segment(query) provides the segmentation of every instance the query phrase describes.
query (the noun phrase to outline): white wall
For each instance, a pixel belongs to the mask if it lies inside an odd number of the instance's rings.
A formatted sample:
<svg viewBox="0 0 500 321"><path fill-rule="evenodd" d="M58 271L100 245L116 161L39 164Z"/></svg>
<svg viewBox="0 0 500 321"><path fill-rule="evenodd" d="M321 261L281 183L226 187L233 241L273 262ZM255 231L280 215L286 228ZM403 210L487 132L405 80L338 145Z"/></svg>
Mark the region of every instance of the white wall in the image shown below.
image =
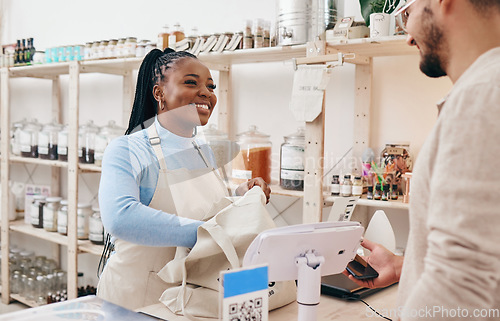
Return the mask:
<svg viewBox="0 0 500 321"><path fill-rule="evenodd" d="M28 0L21 1L3 0L2 43L14 43L17 39L33 37L37 49L128 36L154 40L163 25L179 22L187 32L196 26L201 33L209 33L241 30L245 19L263 18L274 22L276 7L275 1L263 0L246 1L222 0L215 1L193 0L174 1L162 0L125 1L113 0L104 1L90 0L83 1L51 0L46 1ZM412 154L416 156L436 118L435 102L447 93L451 86L447 79L428 79L418 71L418 56L403 57L376 58L374 62L373 97L370 145L378 154L387 141L410 141ZM236 108L234 122L235 132L243 132L252 124L257 124L260 130L271 135L273 145L274 163L273 177L277 178L279 148L284 136L295 131L300 124L294 120L287 107L291 96L293 70L289 62L233 66L233 103ZM326 112L325 165L327 169L353 145L354 66L346 65L335 70L327 91ZM121 79L115 75L82 75L80 97L81 123L93 118L98 125L103 125L112 119L125 123L121 118ZM16 121L26 117L36 117L42 122L48 122L51 94L49 81L29 79L14 79L11 86L11 120ZM85 176L86 183L80 183L80 198L87 202L95 197L98 175ZM344 4L344 16L354 15L361 20L358 1L348 0ZM21 166L13 170L12 179L27 180L27 172ZM37 183L48 183L49 177L40 166L35 173ZM63 106L67 108L67 77L62 77ZM300 218L300 206L294 206L296 216ZM96 275L92 269L86 275ZM407 225L400 229L407 232Z"/></svg>

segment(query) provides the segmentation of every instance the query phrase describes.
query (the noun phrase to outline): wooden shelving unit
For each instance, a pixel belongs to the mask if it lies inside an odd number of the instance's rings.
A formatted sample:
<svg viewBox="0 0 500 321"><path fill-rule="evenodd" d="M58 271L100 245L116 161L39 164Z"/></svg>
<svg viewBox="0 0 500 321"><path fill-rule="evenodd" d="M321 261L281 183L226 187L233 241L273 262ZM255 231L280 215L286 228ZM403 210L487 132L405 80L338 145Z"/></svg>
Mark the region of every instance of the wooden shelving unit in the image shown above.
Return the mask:
<svg viewBox="0 0 500 321"><path fill-rule="evenodd" d="M78 173L100 172L101 168L95 165L79 164L77 155L79 114L79 91L80 73L104 73L123 77L123 119L128 119L133 100L135 80L132 76L132 72L139 68L142 58L125 58L88 61L58 63L20 67L2 68L0 75L1 128L10 128L10 115L9 88L10 78L28 77L52 81L52 92L53 102L51 112L54 119L61 120L61 113L60 75L69 75L67 116L69 125L68 150L68 162L24 158L10 155L9 130L1 131L1 176L2 192L8 190L11 163L22 163L46 166L52 170L53 190L58 191L58 182L60 170L68 170L68 236L37 229L18 221L9 222L8 217L9 198L6 192L1 194L2 205L1 234L2 252L2 301L7 304L11 298L25 303L24 299L10 294L8 263L8 256L10 244L10 232L23 233L67 247L68 267L68 297L72 299L77 297L77 271L78 253L102 254L102 246L95 245L87 241L78 240L76 233L76 210L78 198ZM356 75L355 128L364 130L355 132L354 156L359 155L369 144L369 126L371 94L372 57L417 54L416 49L407 46L404 37L389 37L375 40L369 39L358 39L340 42L317 42L304 45L242 50L231 52L201 54L199 58L210 68L219 72L219 129L228 133L233 138L231 95L231 64L261 63L293 60L294 64L316 64L337 61L341 56L345 63L356 63ZM324 201L332 201L336 198L323 194L323 169L316 163L305 171L313 174L315 185L306 187L305 192L284 190L277 185L271 186L274 194L304 198L303 222L317 222L321 220L321 212ZM307 156L322 157L324 150L324 128L325 116L324 110L317 119L306 125L306 139L312 143L306 148ZM371 201L360 199L357 205L406 209L407 205L400 202L385 202Z"/></svg>

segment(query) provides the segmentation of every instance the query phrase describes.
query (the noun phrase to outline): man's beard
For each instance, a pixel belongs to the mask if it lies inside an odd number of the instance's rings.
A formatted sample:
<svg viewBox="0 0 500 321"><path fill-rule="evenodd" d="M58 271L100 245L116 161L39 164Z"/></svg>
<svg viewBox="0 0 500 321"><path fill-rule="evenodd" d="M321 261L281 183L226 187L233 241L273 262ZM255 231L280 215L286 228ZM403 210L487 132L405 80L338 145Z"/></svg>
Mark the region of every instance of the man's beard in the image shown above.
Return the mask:
<svg viewBox="0 0 500 321"><path fill-rule="evenodd" d="M444 55L443 45L445 45L444 36L442 30L434 24L432 11L426 7L424 10L424 17L422 25L426 34L427 38L423 41L424 45L424 49L428 51L427 53L423 53L421 57L420 70L429 77L436 78L448 75L447 74L443 66L447 59Z"/></svg>

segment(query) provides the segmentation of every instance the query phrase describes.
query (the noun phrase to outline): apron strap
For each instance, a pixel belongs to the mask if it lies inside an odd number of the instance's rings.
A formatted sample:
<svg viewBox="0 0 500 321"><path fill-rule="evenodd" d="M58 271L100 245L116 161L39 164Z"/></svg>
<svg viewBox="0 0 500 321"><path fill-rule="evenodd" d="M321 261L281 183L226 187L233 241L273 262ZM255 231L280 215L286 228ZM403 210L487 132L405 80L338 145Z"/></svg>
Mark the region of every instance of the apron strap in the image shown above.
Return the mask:
<svg viewBox="0 0 500 321"><path fill-rule="evenodd" d="M147 131L150 143L152 147L159 162L160 168L161 170L165 170L168 168L167 167L161 146L161 142L158 133L156 129L155 123L154 121L152 125L148 127Z"/></svg>

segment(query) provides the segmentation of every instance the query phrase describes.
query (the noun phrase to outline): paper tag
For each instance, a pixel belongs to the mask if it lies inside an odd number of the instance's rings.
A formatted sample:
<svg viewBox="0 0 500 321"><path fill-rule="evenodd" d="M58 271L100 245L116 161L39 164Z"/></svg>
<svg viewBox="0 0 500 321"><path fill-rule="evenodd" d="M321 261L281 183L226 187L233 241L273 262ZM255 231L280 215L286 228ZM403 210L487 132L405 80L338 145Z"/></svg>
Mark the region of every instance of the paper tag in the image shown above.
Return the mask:
<svg viewBox="0 0 500 321"><path fill-rule="evenodd" d="M221 310L222 315L219 319L223 321L244 320L257 320L268 321L268 266L254 266L228 271L222 271L220 277L221 291L220 289L221 299Z"/></svg>
<svg viewBox="0 0 500 321"><path fill-rule="evenodd" d="M295 72L294 76L292 96L290 104L290 108L296 120L310 122L314 120L321 112L324 95L324 91L328 83L330 76L330 72L325 65L318 66L300 65Z"/></svg>

